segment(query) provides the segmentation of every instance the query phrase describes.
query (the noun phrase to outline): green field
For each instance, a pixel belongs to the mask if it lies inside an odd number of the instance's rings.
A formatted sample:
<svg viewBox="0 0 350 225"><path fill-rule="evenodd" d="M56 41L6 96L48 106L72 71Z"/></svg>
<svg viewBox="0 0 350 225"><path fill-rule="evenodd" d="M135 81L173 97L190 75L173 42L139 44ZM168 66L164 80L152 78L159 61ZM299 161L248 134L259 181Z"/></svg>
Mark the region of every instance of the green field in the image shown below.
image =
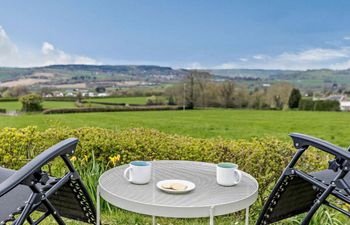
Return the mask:
<svg viewBox="0 0 350 225"><path fill-rule="evenodd" d="M45 101L43 102L43 106L45 109L58 108L72 108L76 107L74 104L74 102L62 101ZM13 111L17 110L17 111L21 110L22 104L18 101L12 101L8 102L0 102L0 108L3 108L7 110L8 111Z"/></svg>
<svg viewBox="0 0 350 225"><path fill-rule="evenodd" d="M146 104L148 97L109 97L111 98L107 97L109 98L94 98L90 99L91 101L98 102L119 103L136 104ZM89 101L88 99L87 101Z"/></svg>
<svg viewBox="0 0 350 225"><path fill-rule="evenodd" d="M87 101L92 100L90 101L99 102L120 103L135 104L146 104L147 100L148 97L112 97L108 98L96 98L88 99ZM73 102L67 101L44 101L43 103L43 107L47 109L58 108L72 108L76 107ZM10 101L8 102L0 102L0 108L6 109L8 111L13 111L17 110L18 112L21 108L21 103L18 101ZM103 107L103 105L92 105L98 107Z"/></svg>
<svg viewBox="0 0 350 225"><path fill-rule="evenodd" d="M250 110L234 110L215 109L211 110L173 111L126 112L98 113L65 114L47 115L38 114L30 115L24 115L15 117L5 116L0 116L0 127L24 127L30 125L37 125L41 130L57 124L74 128L83 127L99 127L111 129L117 129L135 127L141 127L154 128L165 132L204 138L220 137L230 139L273 136L283 139L288 139L288 134L292 132L299 132L316 136L346 147L350 144L350 113L342 112L317 112L295 111L272 111Z"/></svg>

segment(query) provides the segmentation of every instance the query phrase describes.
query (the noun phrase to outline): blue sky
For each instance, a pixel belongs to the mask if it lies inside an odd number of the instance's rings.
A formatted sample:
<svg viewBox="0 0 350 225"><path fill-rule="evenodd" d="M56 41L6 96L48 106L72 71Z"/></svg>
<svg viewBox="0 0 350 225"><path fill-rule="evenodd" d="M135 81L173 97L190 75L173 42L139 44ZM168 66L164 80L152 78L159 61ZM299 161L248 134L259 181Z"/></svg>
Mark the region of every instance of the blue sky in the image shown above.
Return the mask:
<svg viewBox="0 0 350 225"><path fill-rule="evenodd" d="M151 64L187 68L252 68L275 69L306 69L323 68L342 69L350 67L350 1L295 0L291 1L284 0L228 1L166 0L84 1L71 1L67 0L55 1L26 1L6 0L1 2L0 13L0 66L34 66L61 63L114 64Z"/></svg>

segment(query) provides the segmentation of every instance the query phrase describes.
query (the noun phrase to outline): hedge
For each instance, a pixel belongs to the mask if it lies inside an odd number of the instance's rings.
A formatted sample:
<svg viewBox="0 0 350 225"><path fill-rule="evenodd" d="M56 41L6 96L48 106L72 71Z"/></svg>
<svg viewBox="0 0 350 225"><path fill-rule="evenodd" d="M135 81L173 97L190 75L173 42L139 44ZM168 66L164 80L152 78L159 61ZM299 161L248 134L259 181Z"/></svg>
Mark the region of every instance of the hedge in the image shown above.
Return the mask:
<svg viewBox="0 0 350 225"><path fill-rule="evenodd" d="M296 151L290 142L286 142L273 138L255 138L248 140L229 140L217 138L213 139L203 139L163 133L153 129L137 128L117 131L98 128L81 128L77 129L65 128L50 128L44 131L40 131L35 127L20 128L22 129L10 128L6 128L0 129L0 165L14 169L18 169L26 163L26 158L32 158L55 143L70 137L76 137L80 139L75 156L77 157L76 164L84 166L84 162L91 161L94 155L97 163L101 165L107 165L113 157L117 156L121 158L118 164L126 164L134 160L187 160L209 162L215 163L222 162L234 162L238 164L241 169L249 173L256 178L259 184L260 202L266 197L272 186L279 176ZM318 151L311 149L306 151L300 162L300 167L308 171L313 170L320 167L324 168L329 160L328 155L322 154Z"/></svg>
<svg viewBox="0 0 350 225"><path fill-rule="evenodd" d="M6 113L6 109L4 108L0 108L0 113Z"/></svg>
<svg viewBox="0 0 350 225"><path fill-rule="evenodd" d="M301 99L299 103L299 110L314 111L339 111L340 109L340 104L338 101L334 100L318 100L314 101L309 99Z"/></svg>
<svg viewBox="0 0 350 225"><path fill-rule="evenodd" d="M63 108L51 109L47 109L42 112L44 114L53 114L74 113L80 113L99 112L110 112L131 111L150 111L171 110L178 110L182 109L182 107L176 106L122 106L118 107L117 106L113 107L91 107L71 108Z"/></svg>
<svg viewBox="0 0 350 225"><path fill-rule="evenodd" d="M0 102L7 102L18 101L18 98L10 97L6 98L8 97L0 97Z"/></svg>
<svg viewBox="0 0 350 225"><path fill-rule="evenodd" d="M66 101L73 102L77 100L77 97L73 97L72 95L72 97L66 96L62 97L44 97L44 100L47 101Z"/></svg>
<svg viewBox="0 0 350 225"><path fill-rule="evenodd" d="M92 101L86 100L80 101L83 103L89 103L94 104L107 105L120 106L124 106L127 104L125 103L120 103L106 102Z"/></svg>

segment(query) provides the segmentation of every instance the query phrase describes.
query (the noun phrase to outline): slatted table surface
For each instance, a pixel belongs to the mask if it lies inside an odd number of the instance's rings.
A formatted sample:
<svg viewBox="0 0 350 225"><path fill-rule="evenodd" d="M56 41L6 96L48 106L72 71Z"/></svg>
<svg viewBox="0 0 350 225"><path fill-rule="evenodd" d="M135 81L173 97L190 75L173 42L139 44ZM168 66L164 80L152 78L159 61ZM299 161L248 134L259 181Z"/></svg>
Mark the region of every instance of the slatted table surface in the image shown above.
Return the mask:
<svg viewBox="0 0 350 225"><path fill-rule="evenodd" d="M154 216L184 218L211 217L228 214L234 212L244 209L248 209L257 199L258 187L257 181L250 175L244 172L240 183L234 186L226 187L218 185L216 181L216 165L208 163L187 161L152 161L152 178L151 182L145 185L136 185L128 182L123 176L124 171L129 165L119 166L105 172L99 179L99 193L101 197L115 206L129 211ZM175 179L187 180L192 182L197 186L194 190L185 194L169 194L159 190L156 186L157 182L162 180Z"/></svg>

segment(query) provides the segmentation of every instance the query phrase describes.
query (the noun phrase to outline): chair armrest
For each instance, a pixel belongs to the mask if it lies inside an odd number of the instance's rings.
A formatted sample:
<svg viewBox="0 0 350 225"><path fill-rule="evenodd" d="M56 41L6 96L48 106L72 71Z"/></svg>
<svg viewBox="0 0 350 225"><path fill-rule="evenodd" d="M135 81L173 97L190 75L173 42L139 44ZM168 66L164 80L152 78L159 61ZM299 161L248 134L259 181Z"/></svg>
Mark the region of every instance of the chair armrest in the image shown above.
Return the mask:
<svg viewBox="0 0 350 225"><path fill-rule="evenodd" d="M13 174L0 184L0 197L1 197L23 182L27 178L42 168L45 165L57 157L65 155L74 153L74 151L78 142L78 138L69 138L49 148L37 156L24 166Z"/></svg>
<svg viewBox="0 0 350 225"><path fill-rule="evenodd" d="M293 140L295 149L296 148L307 148L311 146L315 147L323 151L346 160L350 160L350 152L347 151L342 148L332 144L326 141L310 136L302 134L297 133L293 133L289 135Z"/></svg>

